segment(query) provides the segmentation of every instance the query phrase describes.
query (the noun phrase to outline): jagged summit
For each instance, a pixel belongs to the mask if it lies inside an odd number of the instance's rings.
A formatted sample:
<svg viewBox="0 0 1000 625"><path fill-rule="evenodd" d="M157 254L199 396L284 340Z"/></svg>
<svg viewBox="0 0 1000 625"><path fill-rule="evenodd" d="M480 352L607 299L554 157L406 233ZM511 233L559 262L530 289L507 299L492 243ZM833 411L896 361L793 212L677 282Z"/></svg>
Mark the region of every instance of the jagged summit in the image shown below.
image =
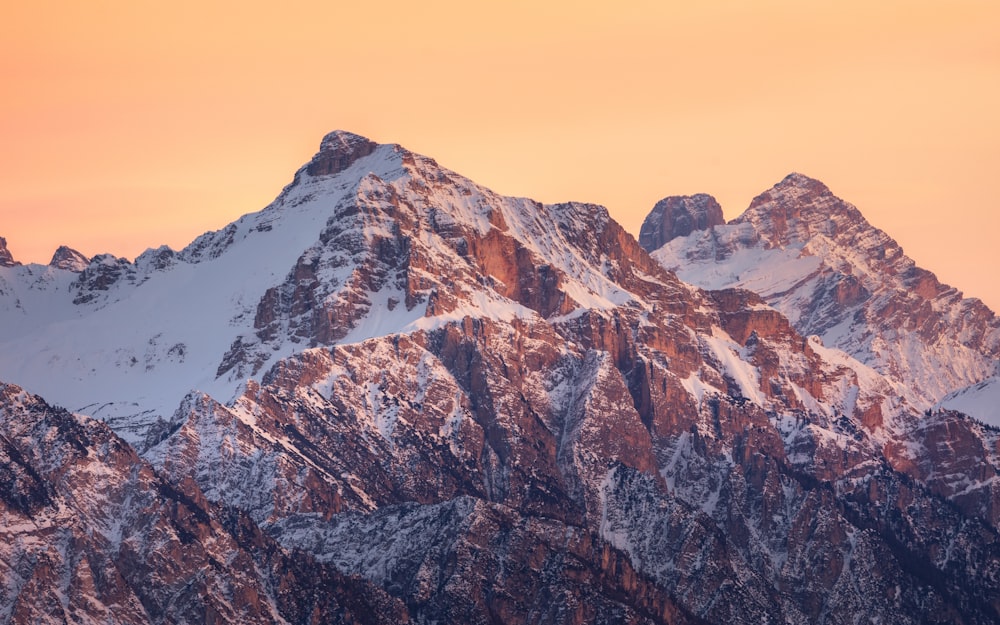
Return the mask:
<svg viewBox="0 0 1000 625"><path fill-rule="evenodd" d="M81 253L67 246L63 245L58 247L49 263L50 266L79 273L85 270L90 263L90 259L85 256Z"/></svg>
<svg viewBox="0 0 1000 625"><path fill-rule="evenodd" d="M321 151L338 149L346 146L368 144L378 145L367 137L353 132L341 129L336 129L329 132L321 139L320 146Z"/></svg>
<svg viewBox="0 0 1000 625"><path fill-rule="evenodd" d="M782 180L773 186L776 188L792 187L801 188L818 188L829 191L828 187L820 180L798 172L791 172L782 179Z"/></svg>
<svg viewBox="0 0 1000 625"><path fill-rule="evenodd" d="M643 222L638 239L641 247L648 251L653 251L674 238L686 236L697 230L705 230L725 223L721 206L713 196L704 193L687 196L672 196L660 200Z"/></svg>
<svg viewBox="0 0 1000 625"><path fill-rule="evenodd" d="M819 180L797 173L791 173L768 190L755 197L745 212L729 223L734 224L751 223L763 240L771 246L781 247L793 244L803 244L818 233L831 238L850 229L873 229L856 207L834 195L830 189Z"/></svg>
<svg viewBox="0 0 1000 625"><path fill-rule="evenodd" d="M14 260L12 255L8 249L6 239L0 236L0 267L11 267L20 265L21 263Z"/></svg>
<svg viewBox="0 0 1000 625"><path fill-rule="evenodd" d="M307 166L307 173L313 176L321 176L334 174L345 170L359 159L372 154L378 146L378 144L362 136L342 130L336 130L329 133L322 139L319 152L315 155Z"/></svg>
<svg viewBox="0 0 1000 625"><path fill-rule="evenodd" d="M939 282L934 274L917 266L888 234L869 223L854 205L836 196L823 182L795 172L755 198L742 215L710 233L699 232L667 242L653 256L684 280L707 288L741 287L757 292L771 305L782 311L803 335L821 335L826 343L840 348L902 384L918 404L934 405L947 395L989 377L1000 350L1000 321L979 300L965 300L960 292ZM992 423L1000 423L1000 413L975 415Z"/></svg>
<svg viewBox="0 0 1000 625"><path fill-rule="evenodd" d="M744 214L729 223L745 223L761 224L759 229L765 240L770 240L769 234L775 235L774 245L788 244L781 237L786 234L789 223L824 221L838 214L848 215L853 219L864 219L854 207L836 198L823 182L793 171L770 189L755 197ZM713 196L701 193L689 196L669 196L657 202L642 224L638 240L643 249L652 252L676 238L688 236L695 232L726 224L721 207Z"/></svg>

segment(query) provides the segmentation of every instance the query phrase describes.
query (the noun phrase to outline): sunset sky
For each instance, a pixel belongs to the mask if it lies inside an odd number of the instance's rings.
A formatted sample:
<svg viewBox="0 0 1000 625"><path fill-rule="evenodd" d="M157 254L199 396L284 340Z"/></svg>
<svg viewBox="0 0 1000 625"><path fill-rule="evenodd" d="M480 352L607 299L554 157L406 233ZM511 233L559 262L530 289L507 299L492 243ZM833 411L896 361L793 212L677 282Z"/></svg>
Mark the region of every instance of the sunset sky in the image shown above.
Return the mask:
<svg viewBox="0 0 1000 625"><path fill-rule="evenodd" d="M179 249L197 235L269 204L330 129L346 129L382 142L401 143L499 192L547 201L581 200L602 203L634 235L650 207L665 195L707 192L717 196L729 219L740 214L754 197L793 170L821 179L902 244L907 253L946 282L1000 310L1000 283L995 274L1000 256L1000 1L721 0L696 2L234 2L64 1L7 2L0 12L0 233L21 262L47 262L60 243L91 255L105 251L130 258L162 243Z"/></svg>

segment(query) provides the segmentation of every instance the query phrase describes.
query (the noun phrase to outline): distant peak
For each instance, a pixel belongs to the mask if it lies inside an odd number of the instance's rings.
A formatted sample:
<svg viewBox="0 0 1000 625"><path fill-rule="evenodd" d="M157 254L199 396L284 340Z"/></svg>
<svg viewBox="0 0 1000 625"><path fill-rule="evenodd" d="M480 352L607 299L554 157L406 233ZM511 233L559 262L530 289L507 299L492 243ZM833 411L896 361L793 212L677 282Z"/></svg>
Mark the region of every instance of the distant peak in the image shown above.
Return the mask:
<svg viewBox="0 0 1000 625"><path fill-rule="evenodd" d="M338 129L330 132L323 137L320 147L321 151L335 149L343 149L351 146L369 144L375 144L371 140L366 137L347 131Z"/></svg>
<svg viewBox="0 0 1000 625"><path fill-rule="evenodd" d="M775 185L774 189L787 188L796 188L807 189L820 192L829 192L829 188L825 184L818 180L797 172L792 172Z"/></svg>
<svg viewBox="0 0 1000 625"><path fill-rule="evenodd" d="M90 263L90 259L85 256L81 253L67 246L63 245L56 250L49 264L50 266L79 273L85 270Z"/></svg>
<svg viewBox="0 0 1000 625"><path fill-rule="evenodd" d="M362 136L342 130L336 130L327 134L321 142L320 150L307 166L307 173L312 176L319 176L335 174L345 170L356 161L373 153L378 145L374 142Z"/></svg>
<svg viewBox="0 0 1000 625"><path fill-rule="evenodd" d="M787 212L789 217L803 210L812 210L819 209L825 212L829 210L831 202L841 203L825 184L818 180L802 174L793 172L787 175L779 182L766 191L755 197L747 210L737 221L743 220L747 215L763 211L768 213L776 211Z"/></svg>
<svg viewBox="0 0 1000 625"><path fill-rule="evenodd" d="M19 262L15 261L7 248L6 238L0 237L0 267L12 267L22 264Z"/></svg>
<svg viewBox="0 0 1000 625"><path fill-rule="evenodd" d="M648 251L656 250L674 238L687 236L695 231L708 229L716 225L721 225L725 223L721 206L713 196L704 193L687 196L671 196L658 201L640 228L639 245Z"/></svg>
<svg viewBox="0 0 1000 625"><path fill-rule="evenodd" d="M751 223L760 235L774 245L785 245L797 242L804 242L819 233L832 238L840 231L853 225L864 227L871 227L856 207L834 195L823 182L800 173L790 173L774 186L754 198L748 209L732 223Z"/></svg>

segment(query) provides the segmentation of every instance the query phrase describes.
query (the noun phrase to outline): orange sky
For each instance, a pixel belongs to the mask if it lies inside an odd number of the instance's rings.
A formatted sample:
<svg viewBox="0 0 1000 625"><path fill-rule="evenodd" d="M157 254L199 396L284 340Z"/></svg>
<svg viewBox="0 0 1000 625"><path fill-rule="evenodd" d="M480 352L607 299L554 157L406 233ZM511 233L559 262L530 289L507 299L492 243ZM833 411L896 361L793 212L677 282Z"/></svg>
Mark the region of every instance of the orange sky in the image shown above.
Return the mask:
<svg viewBox="0 0 1000 625"><path fill-rule="evenodd" d="M130 257L163 243L179 248L199 234L268 204L330 129L341 128L407 146L498 191L552 202L572 199L603 203L633 234L655 201L669 194L708 192L719 198L729 219L741 213L752 197L794 170L819 178L897 240L912 257L944 280L1000 309L997 181L1000 169L1000 2L984 1L723 0L695 2L629 2L626 9L607 2L363 2L189 2L37 0L0 8L0 232L18 260L47 262L56 245L66 243L89 255L107 251Z"/></svg>

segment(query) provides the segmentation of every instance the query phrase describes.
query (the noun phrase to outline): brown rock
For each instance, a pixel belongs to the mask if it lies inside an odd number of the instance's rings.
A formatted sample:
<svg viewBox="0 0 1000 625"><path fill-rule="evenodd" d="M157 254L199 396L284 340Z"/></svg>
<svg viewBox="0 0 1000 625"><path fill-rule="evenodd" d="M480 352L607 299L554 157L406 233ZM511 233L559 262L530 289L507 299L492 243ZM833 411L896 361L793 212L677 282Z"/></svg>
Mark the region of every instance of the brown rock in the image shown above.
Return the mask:
<svg viewBox="0 0 1000 625"><path fill-rule="evenodd" d="M307 173L312 176L322 176L335 174L346 169L357 160L373 153L377 144L363 137L343 131L334 131L323 138L320 150L306 167Z"/></svg>
<svg viewBox="0 0 1000 625"><path fill-rule="evenodd" d="M672 239L687 236L696 230L706 230L725 223L721 207L713 196L705 194L697 194L690 196L673 196L662 199L654 207L641 226L638 242L641 247L649 252L656 250Z"/></svg>

